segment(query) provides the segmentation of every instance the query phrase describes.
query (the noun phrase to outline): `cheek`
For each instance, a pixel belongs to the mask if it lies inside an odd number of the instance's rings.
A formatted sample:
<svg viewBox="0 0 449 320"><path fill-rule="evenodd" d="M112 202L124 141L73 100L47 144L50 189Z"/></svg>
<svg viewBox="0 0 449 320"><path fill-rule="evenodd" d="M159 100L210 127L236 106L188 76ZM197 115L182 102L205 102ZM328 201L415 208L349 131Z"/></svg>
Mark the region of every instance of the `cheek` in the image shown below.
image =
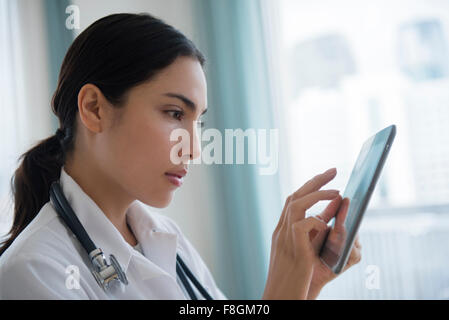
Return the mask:
<svg viewBox="0 0 449 320"><path fill-rule="evenodd" d="M127 147L128 151L128 155L124 155L127 159L128 164L123 168L125 176L122 179L123 187L137 199L148 205L161 208L166 207L171 201L174 189L172 185L168 182L165 172L171 169L173 166L170 161L170 152L171 148L170 133L172 131L157 125L157 127L145 127L147 135L133 134L134 142L130 140Z"/></svg>
<svg viewBox="0 0 449 320"><path fill-rule="evenodd" d="M175 189L168 181L165 172L176 166L170 160L170 151L177 141L170 141L170 135L175 125L156 116L144 118L141 112L140 117L128 118L115 128L111 132L103 141L99 143L101 162L104 169L121 188L137 199L149 205L157 207L165 207L171 200L172 194Z"/></svg>
<svg viewBox="0 0 449 320"><path fill-rule="evenodd" d="M117 179L122 188L144 203L158 207L167 205L171 200L172 193L175 189L167 180L165 172L177 166L170 161L170 151L177 141L170 141L170 134L174 128L173 124L156 119L153 121L144 121L135 119L132 126L123 129L114 141L114 152L118 157L113 160Z"/></svg>
<svg viewBox="0 0 449 320"><path fill-rule="evenodd" d="M117 153L121 159L120 161L127 170L134 172L134 176L139 176L146 177L163 174L170 166L170 151L172 142L170 140L170 129L160 125L148 124L141 124L130 127L124 135L120 142L120 146L116 146Z"/></svg>

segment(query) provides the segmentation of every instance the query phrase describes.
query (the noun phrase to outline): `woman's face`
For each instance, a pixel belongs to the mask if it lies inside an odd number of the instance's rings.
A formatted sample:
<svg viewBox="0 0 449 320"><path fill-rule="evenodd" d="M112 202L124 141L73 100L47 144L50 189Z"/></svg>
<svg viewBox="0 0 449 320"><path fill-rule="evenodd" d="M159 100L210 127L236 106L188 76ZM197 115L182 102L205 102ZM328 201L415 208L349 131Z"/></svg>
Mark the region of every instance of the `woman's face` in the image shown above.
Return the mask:
<svg viewBox="0 0 449 320"><path fill-rule="evenodd" d="M207 88L205 76L202 67L196 59L189 57L179 57L168 67L156 75L156 77L145 83L132 88L128 93L125 105L121 108L111 108L112 112L116 113L114 124L102 131L97 140L96 157L102 168L108 176L132 197L141 201L151 206L160 208L168 205L172 199L173 193L178 187L166 173L187 169L188 161L200 156L200 143L198 135L198 123L207 107ZM189 133L189 139L182 140L186 148L183 155L181 150L176 153L183 161L178 164L172 163L170 155L172 149L175 145L179 147L181 140L170 141L172 131L179 128ZM190 100L191 104L184 102L183 97Z"/></svg>

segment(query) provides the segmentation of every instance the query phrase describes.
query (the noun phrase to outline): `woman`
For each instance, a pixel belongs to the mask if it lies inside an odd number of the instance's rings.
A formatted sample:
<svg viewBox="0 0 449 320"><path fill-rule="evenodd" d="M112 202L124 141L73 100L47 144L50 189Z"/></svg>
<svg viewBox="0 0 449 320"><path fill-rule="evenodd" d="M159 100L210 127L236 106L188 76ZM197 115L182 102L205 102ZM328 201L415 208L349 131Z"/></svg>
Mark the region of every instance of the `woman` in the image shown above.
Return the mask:
<svg viewBox="0 0 449 320"><path fill-rule="evenodd" d="M174 221L160 214L146 211L140 202L159 208L166 207L187 171L188 162L200 156L196 128L207 109L205 76L203 69L205 59L192 42L174 28L147 14L113 14L95 22L77 37L69 49L62 64L57 88L52 100L53 110L61 124L55 135L44 140L25 153L12 181L15 202L13 226L0 251L0 299L184 299L188 296L176 273L176 253L180 255L214 299L227 299L216 285L209 270L195 249L182 233ZM280 221L274 232L268 278L263 299L296 299L315 298L323 286L336 276L318 260L317 249L327 229L327 223L335 214L342 201L337 191L318 190L335 176L335 169L327 174L319 175L307 183L287 199ZM91 274L89 257L78 240L57 213L49 198L50 184L57 180L76 215L94 242L106 255L113 254L127 276L128 285L121 284L110 291L103 290ZM190 135L188 154L177 154L183 161L176 166L170 158L170 153L177 141L170 141L170 133L175 129L185 129ZM305 218L305 210L318 201L334 199L319 217ZM330 236L338 236L347 208L347 201L343 201L335 230ZM361 259L357 242L347 267Z"/></svg>

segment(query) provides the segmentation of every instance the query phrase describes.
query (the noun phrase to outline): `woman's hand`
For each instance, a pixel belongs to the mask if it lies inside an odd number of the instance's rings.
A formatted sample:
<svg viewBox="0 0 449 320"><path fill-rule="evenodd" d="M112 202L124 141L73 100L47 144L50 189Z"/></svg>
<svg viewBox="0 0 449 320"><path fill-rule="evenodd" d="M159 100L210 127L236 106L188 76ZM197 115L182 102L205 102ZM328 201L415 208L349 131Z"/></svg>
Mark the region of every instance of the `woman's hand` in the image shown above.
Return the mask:
<svg viewBox="0 0 449 320"><path fill-rule="evenodd" d="M346 238L346 230L344 224L348 212L349 204L349 198L342 199L340 195L332 201L329 204L322 213L316 217L322 220L327 224L336 214L334 228L329 227L315 236L312 241L316 253L319 254L319 251L328 232L330 232L328 240L334 252L340 252ZM318 295L324 285L338 276L319 259L313 269L313 274L307 299L315 299ZM361 246L357 236L349 257L348 261L343 270L342 273L352 266L361 261Z"/></svg>
<svg viewBox="0 0 449 320"><path fill-rule="evenodd" d="M287 199L277 226L273 232L272 241L270 263L266 285L262 299L307 299L309 289L314 273L314 267L320 264L320 260L313 242L313 233L325 231L327 227L327 223L315 217L305 218L305 211L321 200L330 200L338 197L338 190L318 190L335 177L336 170L329 170L324 173L316 176L291 195Z"/></svg>

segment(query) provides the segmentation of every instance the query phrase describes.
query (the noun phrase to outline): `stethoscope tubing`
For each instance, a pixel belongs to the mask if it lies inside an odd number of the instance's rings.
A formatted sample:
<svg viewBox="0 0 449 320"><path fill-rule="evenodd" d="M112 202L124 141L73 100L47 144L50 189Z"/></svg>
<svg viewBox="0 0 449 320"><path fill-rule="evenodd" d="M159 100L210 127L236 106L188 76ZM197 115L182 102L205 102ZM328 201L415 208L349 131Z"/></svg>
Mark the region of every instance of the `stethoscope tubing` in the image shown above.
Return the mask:
<svg viewBox="0 0 449 320"><path fill-rule="evenodd" d="M181 281L189 296L191 300L198 300L197 296L196 295L193 290L188 281L185 273L183 269L180 265L179 261L177 261L176 266L176 270L177 274Z"/></svg>
<svg viewBox="0 0 449 320"><path fill-rule="evenodd" d="M71 207L63 193L62 189L59 183L56 181L51 184L50 190L50 198L57 211L66 224L70 229L76 236L81 243L83 247L87 252L89 254L97 248L89 236Z"/></svg>
<svg viewBox="0 0 449 320"><path fill-rule="evenodd" d="M206 300L214 300L199 282L195 276L194 276L190 270L185 264L184 262L178 254L177 256L177 264L179 264L181 268L193 283L195 286L200 292ZM191 295L189 294L192 300L197 300L195 294ZM190 283L189 285L186 280L186 282L183 281L181 277L180 277L183 282L184 286L186 287L186 283L188 287L190 287ZM185 288L187 289L188 292L190 290L189 289Z"/></svg>

